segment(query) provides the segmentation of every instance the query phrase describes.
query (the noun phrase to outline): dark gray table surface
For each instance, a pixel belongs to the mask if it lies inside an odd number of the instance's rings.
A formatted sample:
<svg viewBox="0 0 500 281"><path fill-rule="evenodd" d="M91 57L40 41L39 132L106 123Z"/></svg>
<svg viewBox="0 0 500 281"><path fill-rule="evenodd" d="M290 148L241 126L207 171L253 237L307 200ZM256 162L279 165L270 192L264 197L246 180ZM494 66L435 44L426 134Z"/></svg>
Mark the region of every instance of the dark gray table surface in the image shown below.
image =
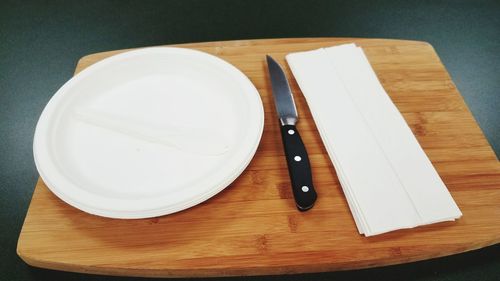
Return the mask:
<svg viewBox="0 0 500 281"><path fill-rule="evenodd" d="M38 175L33 162L32 141L36 122L43 108L55 91L71 77L78 59L87 54L116 49L190 42L243 39L292 37L361 37L410 39L430 42L435 48L495 151L500 155L500 1L259 1L194 1L190 0L168 1L85 1L0 1L0 268L0 280L134 280L139 278L120 278L60 272L29 267L17 257L15 249L18 237ZM304 279L341 280L500 280L500 246L496 245L472 252L432 260L373 269L300 275L255 277L236 277L229 280L300 280Z"/></svg>

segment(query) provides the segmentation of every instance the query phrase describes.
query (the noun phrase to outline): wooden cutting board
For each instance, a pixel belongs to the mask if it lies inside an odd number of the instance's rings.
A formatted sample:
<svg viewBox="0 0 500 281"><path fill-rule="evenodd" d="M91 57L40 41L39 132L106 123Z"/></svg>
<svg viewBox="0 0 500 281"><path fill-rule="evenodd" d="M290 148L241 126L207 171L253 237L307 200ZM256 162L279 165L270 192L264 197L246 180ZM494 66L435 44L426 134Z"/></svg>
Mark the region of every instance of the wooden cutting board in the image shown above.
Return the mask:
<svg viewBox="0 0 500 281"><path fill-rule="evenodd" d="M108 219L87 214L64 203L52 194L40 179L37 184L18 242L17 252L22 259L32 266L70 271L117 275L174 277L279 274L341 270L389 265L449 255L500 243L500 166L499 162L431 45L425 42L375 39L312 38L231 41L176 45L180 47L197 49L219 56L236 66L248 76L258 89L265 107L265 126L262 140L253 161L240 177L222 192L204 203L179 213L151 219L131 220ZM351 42L362 46L385 89L401 112L452 194L464 215L457 221L403 230L368 238L358 234L334 170L297 84L287 69L301 118L298 125L310 155L315 184L319 197L315 207L306 213L297 212L293 201L265 61L265 54L270 54L285 66L284 56L291 52L307 50ZM90 55L82 58L77 65L76 73L102 59L125 50Z"/></svg>

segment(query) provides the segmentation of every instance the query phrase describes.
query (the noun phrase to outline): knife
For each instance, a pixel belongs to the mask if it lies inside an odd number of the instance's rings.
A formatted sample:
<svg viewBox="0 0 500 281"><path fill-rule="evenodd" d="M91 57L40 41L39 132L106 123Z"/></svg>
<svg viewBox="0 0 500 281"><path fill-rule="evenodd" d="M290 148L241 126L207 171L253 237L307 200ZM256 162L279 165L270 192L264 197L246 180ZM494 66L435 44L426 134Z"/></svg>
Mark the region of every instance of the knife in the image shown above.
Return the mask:
<svg viewBox="0 0 500 281"><path fill-rule="evenodd" d="M267 54L267 63L270 76L273 94L278 115L280 122L280 127L289 174L291 180L293 193L297 208L301 211L305 211L312 208L317 198L317 195L313 185L311 168L306 149L298 131L295 125L298 120L298 115L292 93L284 72L278 63L271 57Z"/></svg>

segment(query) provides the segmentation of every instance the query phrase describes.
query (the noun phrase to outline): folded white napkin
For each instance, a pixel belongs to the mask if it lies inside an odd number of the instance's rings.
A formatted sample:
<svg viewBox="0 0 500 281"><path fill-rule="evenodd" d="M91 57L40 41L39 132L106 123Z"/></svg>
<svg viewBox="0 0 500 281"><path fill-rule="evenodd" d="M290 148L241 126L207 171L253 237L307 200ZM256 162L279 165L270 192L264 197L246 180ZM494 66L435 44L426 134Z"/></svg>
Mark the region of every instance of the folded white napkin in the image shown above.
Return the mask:
<svg viewBox="0 0 500 281"><path fill-rule="evenodd" d="M383 88L361 48L353 44L348 44L310 51L288 54L286 59L306 99L325 146L336 170L351 211L360 233L369 236L404 228L411 228L415 226L456 219L462 215L453 199L400 113Z"/></svg>

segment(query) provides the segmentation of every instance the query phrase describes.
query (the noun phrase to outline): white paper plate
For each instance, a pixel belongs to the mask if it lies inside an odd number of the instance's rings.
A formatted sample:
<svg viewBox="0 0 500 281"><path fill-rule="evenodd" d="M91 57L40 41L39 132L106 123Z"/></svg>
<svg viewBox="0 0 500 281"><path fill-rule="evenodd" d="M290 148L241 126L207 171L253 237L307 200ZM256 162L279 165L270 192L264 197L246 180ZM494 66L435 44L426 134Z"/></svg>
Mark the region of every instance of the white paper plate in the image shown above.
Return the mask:
<svg viewBox="0 0 500 281"><path fill-rule="evenodd" d="M208 199L222 190L238 177L249 163L255 153L262 134L264 119L262 102L256 89L246 76L233 66L217 57L198 51L188 49L159 47L143 49L119 54L94 64L72 78L54 95L45 108L37 124L34 140L34 155L37 168L42 178L52 192L70 205L92 214L116 218L143 218L168 214L188 208Z"/></svg>

